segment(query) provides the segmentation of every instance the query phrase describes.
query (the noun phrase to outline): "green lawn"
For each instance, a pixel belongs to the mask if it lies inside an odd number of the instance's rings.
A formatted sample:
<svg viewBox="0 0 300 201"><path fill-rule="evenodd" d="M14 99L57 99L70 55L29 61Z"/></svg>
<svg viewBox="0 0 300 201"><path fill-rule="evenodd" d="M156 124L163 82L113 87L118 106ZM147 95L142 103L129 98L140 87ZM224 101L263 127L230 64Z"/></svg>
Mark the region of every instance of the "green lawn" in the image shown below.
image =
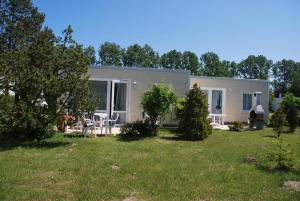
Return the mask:
<svg viewBox="0 0 300 201"><path fill-rule="evenodd" d="M125 140L118 137L102 137L85 139L81 137L65 137L59 133L40 146L32 145L22 145L3 149L0 153L0 200L122 200L129 198L128 200L233 200L282 200L293 201L300 200L300 192L291 191L282 187L284 181L291 180L300 180L300 138L300 129L294 134L284 134L284 142L290 142L297 158L295 171L286 172L278 171L271 171L248 164L243 163L243 157L248 154L255 156L259 162L263 163L266 154L266 150L272 139L269 135L273 134L270 128L263 131L241 132L216 131L205 141L196 142L182 141L158 137L150 139L130 140ZM160 136L172 136L171 132L165 130L160 132ZM120 167L113 169L113 165Z"/></svg>

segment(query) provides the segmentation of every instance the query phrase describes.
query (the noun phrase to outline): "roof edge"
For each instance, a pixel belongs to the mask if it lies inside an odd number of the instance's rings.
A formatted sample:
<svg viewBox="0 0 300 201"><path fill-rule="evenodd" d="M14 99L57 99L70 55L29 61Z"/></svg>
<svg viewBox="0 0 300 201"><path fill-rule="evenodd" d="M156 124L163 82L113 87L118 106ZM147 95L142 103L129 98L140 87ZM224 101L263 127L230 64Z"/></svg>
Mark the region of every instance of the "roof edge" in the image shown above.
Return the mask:
<svg viewBox="0 0 300 201"><path fill-rule="evenodd" d="M190 70L174 69L165 69L159 68L141 67L132 67L114 66L100 66L92 65L88 67L91 69L103 69L116 70L133 71L146 71L163 72L169 72L184 73L191 74L191 72Z"/></svg>
<svg viewBox="0 0 300 201"><path fill-rule="evenodd" d="M199 76L191 75L190 78L197 78L216 80L229 80L244 81L250 81L265 82L270 83L270 81L269 80L255 79L251 79L239 78L223 77L217 77L203 76Z"/></svg>

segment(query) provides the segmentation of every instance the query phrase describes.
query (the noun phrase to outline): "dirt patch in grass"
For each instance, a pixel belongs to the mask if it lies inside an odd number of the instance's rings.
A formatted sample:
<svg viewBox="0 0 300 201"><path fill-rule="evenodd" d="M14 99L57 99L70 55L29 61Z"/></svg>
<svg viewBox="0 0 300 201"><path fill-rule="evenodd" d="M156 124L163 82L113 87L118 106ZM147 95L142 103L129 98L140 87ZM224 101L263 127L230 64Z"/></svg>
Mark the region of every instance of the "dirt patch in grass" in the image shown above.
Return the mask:
<svg viewBox="0 0 300 201"><path fill-rule="evenodd" d="M141 201L141 199L139 199L133 196L131 196L126 198L122 201Z"/></svg>
<svg viewBox="0 0 300 201"><path fill-rule="evenodd" d="M141 198L136 194L138 193L133 193L128 197L127 197L121 201L145 201L145 200Z"/></svg>
<svg viewBox="0 0 300 201"><path fill-rule="evenodd" d="M284 183L284 187L291 190L298 191L300 192L300 181L287 181L285 182Z"/></svg>
<svg viewBox="0 0 300 201"><path fill-rule="evenodd" d="M157 139L156 141L163 144L169 144L171 142L165 139Z"/></svg>
<svg viewBox="0 0 300 201"><path fill-rule="evenodd" d="M114 164L111 166L112 170L119 170L120 168L118 165Z"/></svg>

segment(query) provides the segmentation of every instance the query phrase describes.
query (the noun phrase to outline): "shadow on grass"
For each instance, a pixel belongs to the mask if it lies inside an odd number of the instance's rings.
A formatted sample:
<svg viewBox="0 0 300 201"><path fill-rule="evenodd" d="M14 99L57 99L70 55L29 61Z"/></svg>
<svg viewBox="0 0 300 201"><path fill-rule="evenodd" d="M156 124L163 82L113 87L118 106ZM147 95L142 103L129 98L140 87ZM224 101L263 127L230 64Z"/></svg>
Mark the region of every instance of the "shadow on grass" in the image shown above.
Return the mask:
<svg viewBox="0 0 300 201"><path fill-rule="evenodd" d="M81 133L66 133L68 134L63 134L64 137L69 138L84 138L84 135Z"/></svg>
<svg viewBox="0 0 300 201"><path fill-rule="evenodd" d="M10 138L3 138L3 136L0 140L0 151L10 150L15 148L18 147L30 148L49 149L59 147L61 146L65 146L70 144L69 142L57 141L44 140L40 141L35 141L21 140Z"/></svg>
<svg viewBox="0 0 300 201"><path fill-rule="evenodd" d="M139 136L135 135L133 136L121 134L117 136L119 141L125 142L138 141L148 139L155 137L156 136Z"/></svg>
<svg viewBox="0 0 300 201"><path fill-rule="evenodd" d="M262 135L262 137L276 138L278 137L276 135L268 134L266 135Z"/></svg>
<svg viewBox="0 0 300 201"><path fill-rule="evenodd" d="M272 168L266 165L261 164L257 164L256 167L257 169L267 173L273 174L274 173L290 173L294 174L298 176L300 176L300 171L293 168L290 169L286 168L276 168L278 167Z"/></svg>
<svg viewBox="0 0 300 201"><path fill-rule="evenodd" d="M84 138L84 135L80 132L77 132L73 133L66 133L62 135L66 138ZM94 138L94 134L89 134L85 137L90 138L90 137ZM101 134L102 135L97 134L97 138L100 137L104 137L107 135Z"/></svg>
<svg viewBox="0 0 300 201"><path fill-rule="evenodd" d="M201 139L197 138L190 138L183 136L179 134L177 134L173 136L161 136L160 139L174 141L186 141L195 142L202 141Z"/></svg>

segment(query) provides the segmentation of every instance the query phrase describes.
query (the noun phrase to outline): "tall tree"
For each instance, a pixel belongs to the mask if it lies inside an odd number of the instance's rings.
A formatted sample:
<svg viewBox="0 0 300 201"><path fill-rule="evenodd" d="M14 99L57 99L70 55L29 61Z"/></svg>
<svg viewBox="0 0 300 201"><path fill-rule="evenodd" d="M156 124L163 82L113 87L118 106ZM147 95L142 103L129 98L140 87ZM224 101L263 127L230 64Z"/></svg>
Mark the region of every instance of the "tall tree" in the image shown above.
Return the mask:
<svg viewBox="0 0 300 201"><path fill-rule="evenodd" d="M3 86L3 90L6 95L8 95L11 89L13 80L13 76L18 72L18 67L23 65L25 61L24 56L24 51L23 47L29 44L34 40L41 29L42 24L44 20L44 15L38 12L37 8L33 7L30 0L6 0L0 2L0 52L2 55L0 58L1 62L0 77L0 85Z"/></svg>
<svg viewBox="0 0 300 201"><path fill-rule="evenodd" d="M136 44L129 46L126 50L123 57L123 61L125 66L134 67L150 67L155 68L159 67L159 54L153 50L153 48L147 44L145 44L142 48L140 45Z"/></svg>
<svg viewBox="0 0 300 201"><path fill-rule="evenodd" d="M297 63L295 62L296 61L283 59L282 61L279 61L272 65L272 75L274 79L273 81L273 85L275 90L279 90L279 88L281 92L286 93L290 88L292 86L293 78L297 70Z"/></svg>
<svg viewBox="0 0 300 201"><path fill-rule="evenodd" d="M225 64L220 61L219 57L216 53L210 52L206 52L208 53L204 53L200 58L201 64L201 74L207 76L223 77L227 77L229 73L227 68L226 68Z"/></svg>
<svg viewBox="0 0 300 201"><path fill-rule="evenodd" d="M143 47L144 52L145 56L143 61L143 65L141 66L146 67L157 68L159 67L159 63L160 59L159 54L155 51L154 51L152 47L147 44L146 43Z"/></svg>
<svg viewBox="0 0 300 201"><path fill-rule="evenodd" d="M297 67L293 75L293 80L292 78L291 86L289 90L290 92L294 94L294 96L300 97L300 64L298 61L297 66Z"/></svg>
<svg viewBox="0 0 300 201"><path fill-rule="evenodd" d="M96 63L96 57L95 53L96 54L95 50L93 46L89 46L86 48L84 48L84 51L85 57L86 55L89 59L89 64L91 65L95 65Z"/></svg>
<svg viewBox="0 0 300 201"><path fill-rule="evenodd" d="M169 69L182 69L182 57L183 57L181 52L174 50L172 50L162 55L160 61L161 67Z"/></svg>
<svg viewBox="0 0 300 201"><path fill-rule="evenodd" d="M103 65L120 66L124 65L122 63L122 59L124 51L119 45L115 43L106 42L100 46L99 50L99 54L100 64Z"/></svg>
<svg viewBox="0 0 300 201"><path fill-rule="evenodd" d="M72 38L72 30L69 26L63 33L63 37L57 37L47 27L43 28L44 16L32 4L30 0L9 0L0 2L0 15L5 17L0 19L0 39L1 43L0 56L0 70L1 78L0 91L10 91L14 93L14 101L10 111L6 111L7 104L0 105L0 114L3 111L9 113L8 126L5 131L32 139L40 139L46 137L52 127L59 112L64 112L66 108L76 115L80 111L86 111L93 108L90 86L87 74L88 70L88 58L84 55L82 46L77 44ZM5 96L9 97L9 93L5 93ZM0 123L3 120L1 114Z"/></svg>
<svg viewBox="0 0 300 201"><path fill-rule="evenodd" d="M190 70L193 75L197 75L199 72L199 64L200 66L199 61L197 55L194 53L189 51L185 51L184 53L183 51L182 64L182 68L188 70Z"/></svg>
<svg viewBox="0 0 300 201"><path fill-rule="evenodd" d="M223 59L222 64L225 68L227 72L227 77L236 77L238 76L237 67L237 63L233 62L235 61L230 61L224 60Z"/></svg>
<svg viewBox="0 0 300 201"><path fill-rule="evenodd" d="M246 58L246 59L242 61L238 64L238 68L239 76L243 78L254 79L264 79L264 80L268 79L269 71L272 64L272 61L267 59L265 56L261 55L257 56L251 55Z"/></svg>
<svg viewBox="0 0 300 201"><path fill-rule="evenodd" d="M123 57L123 61L125 66L132 67L142 67L144 63L145 57L146 57L144 49L139 45L138 44L134 44L134 45L129 46L126 50Z"/></svg>

